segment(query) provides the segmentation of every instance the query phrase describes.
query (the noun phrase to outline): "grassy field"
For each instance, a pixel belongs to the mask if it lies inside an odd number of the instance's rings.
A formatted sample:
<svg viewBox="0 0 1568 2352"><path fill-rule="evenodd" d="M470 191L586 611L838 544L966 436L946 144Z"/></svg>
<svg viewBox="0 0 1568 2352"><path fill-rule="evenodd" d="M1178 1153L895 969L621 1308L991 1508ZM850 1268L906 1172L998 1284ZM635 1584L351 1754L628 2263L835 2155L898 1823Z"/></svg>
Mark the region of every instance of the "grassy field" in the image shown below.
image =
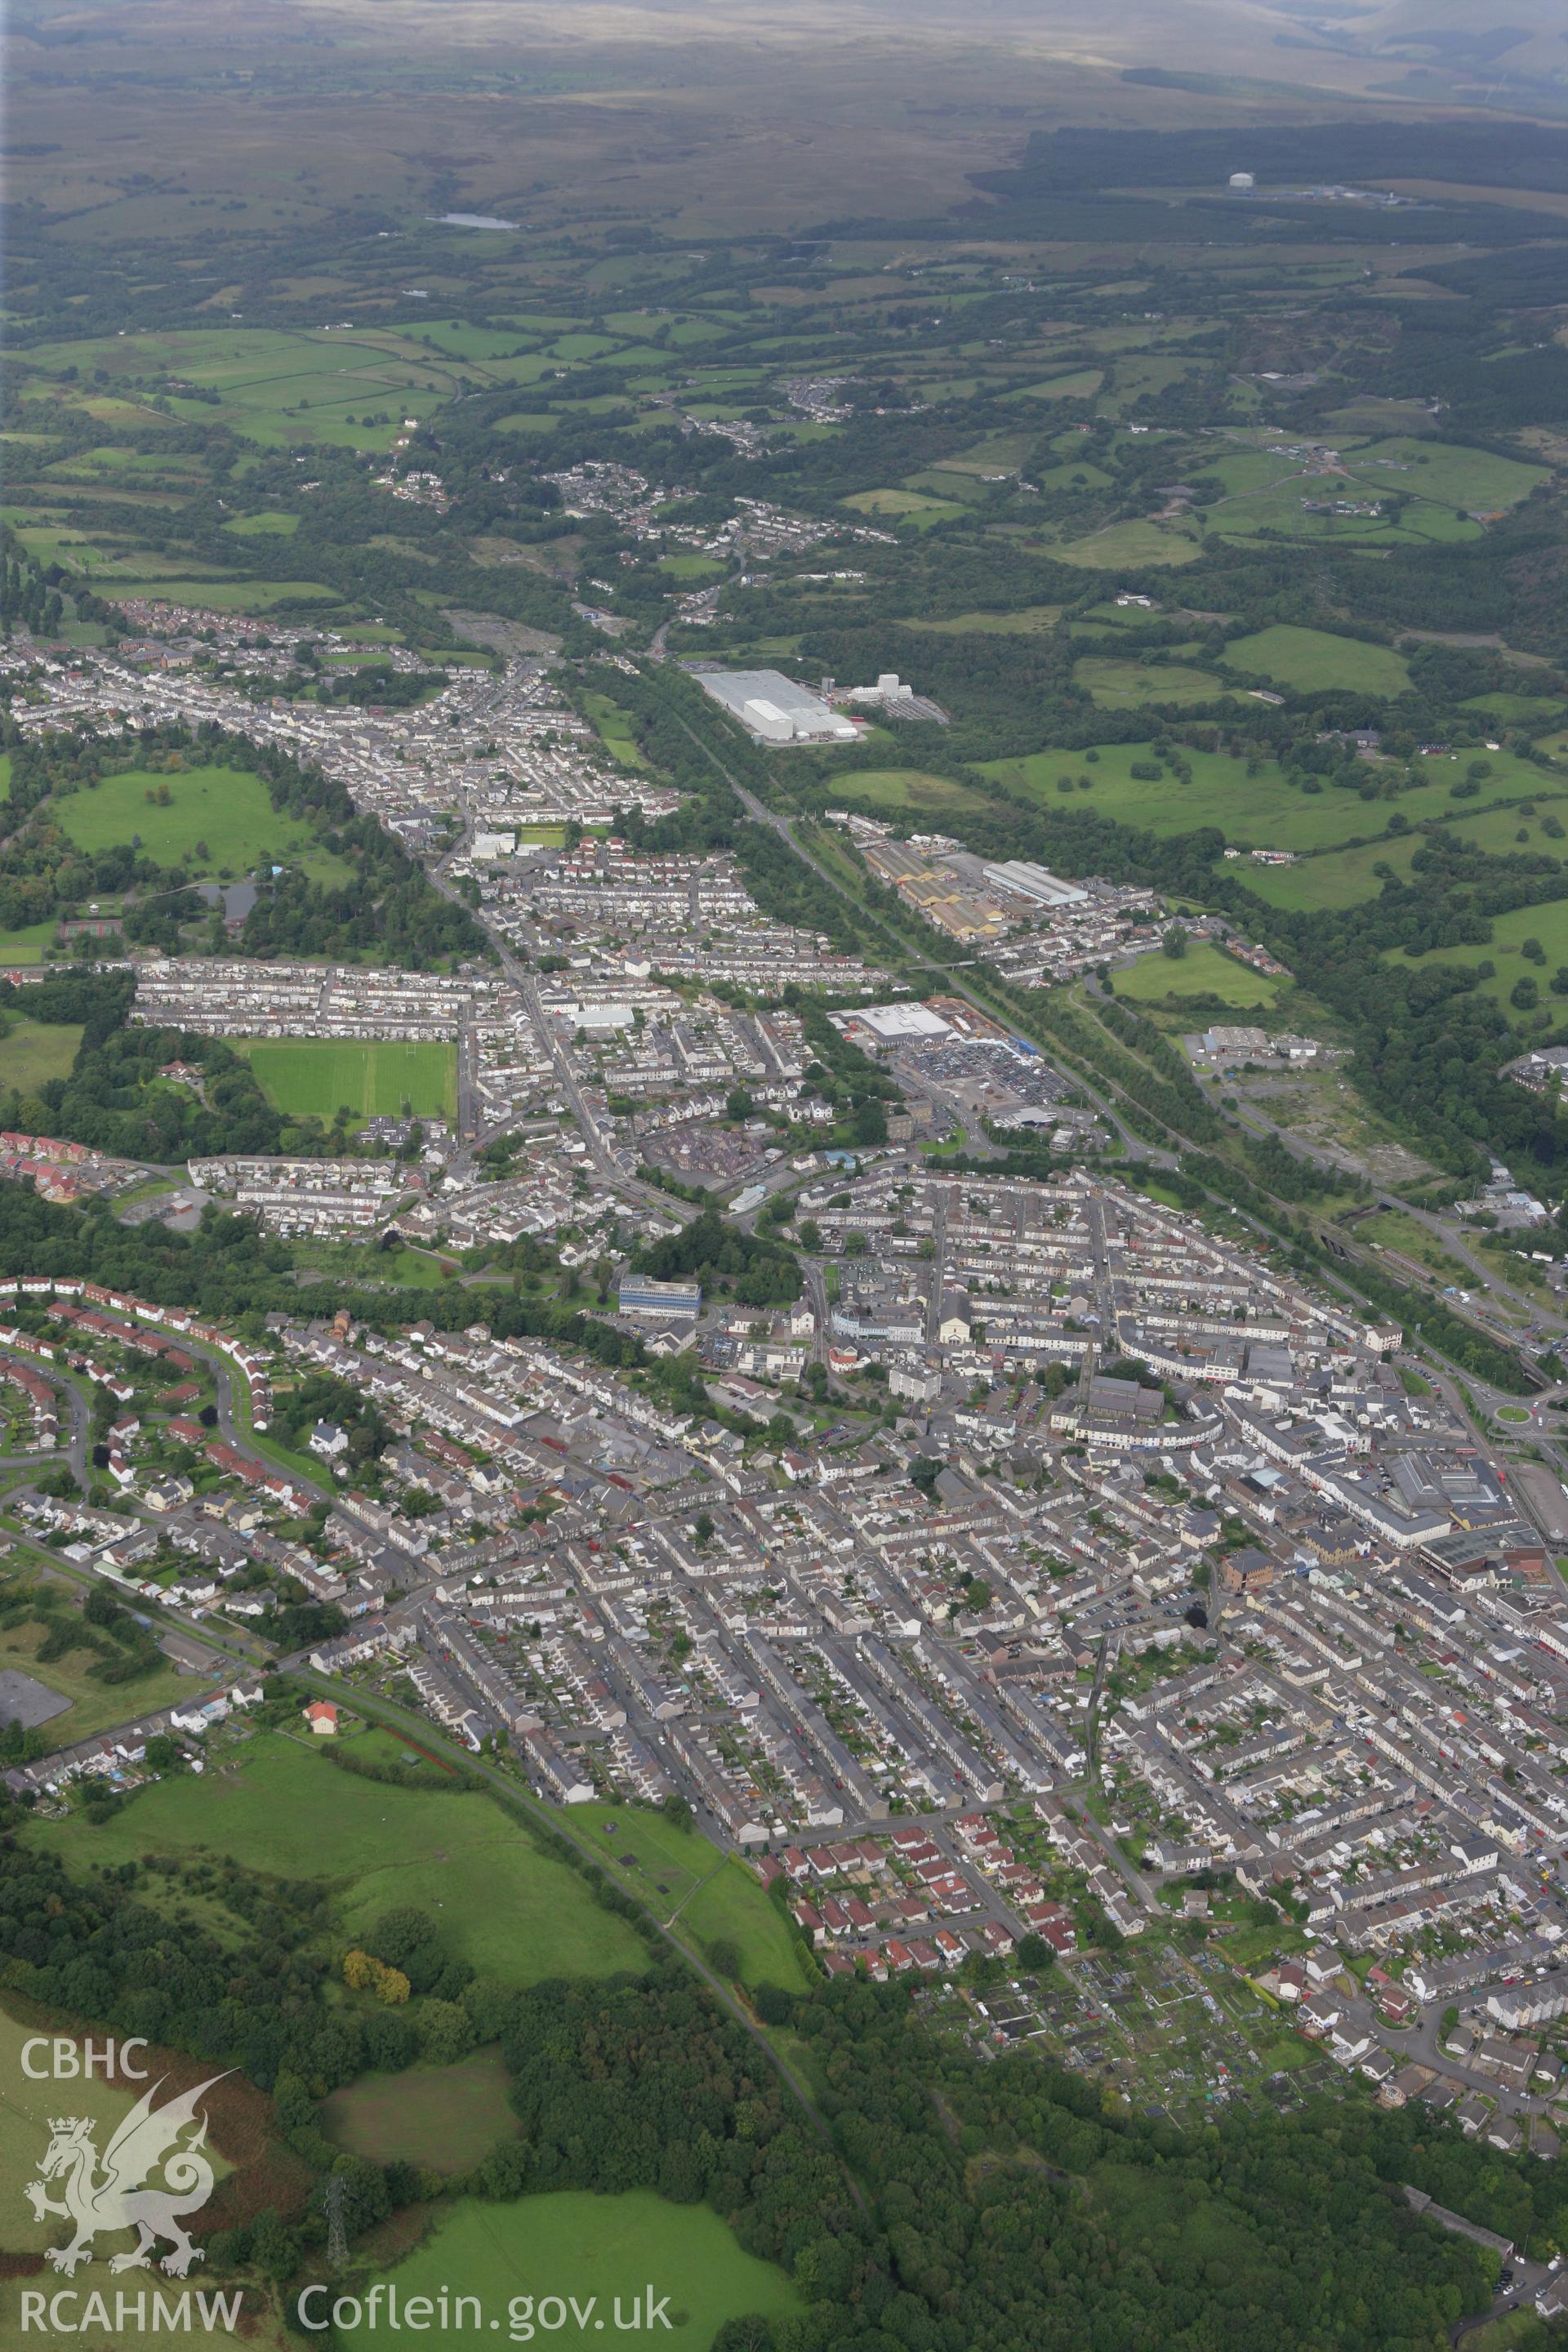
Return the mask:
<svg viewBox="0 0 1568 2352"><path fill-rule="evenodd" d="M331 1120L344 1104L356 1123L374 1116L399 1117L406 1101L415 1116L455 1118L457 1048L445 1043L389 1041L362 1044L337 1040L279 1039L235 1039L234 1047L248 1058L265 1095L283 1113L296 1117L313 1115Z"/></svg>
<svg viewBox="0 0 1568 2352"><path fill-rule="evenodd" d="M1288 690L1309 692L1329 689L1365 693L1380 697L1397 697L1409 688L1409 671L1405 658L1390 648L1303 627L1278 625L1229 643L1225 655L1226 665L1236 670L1266 676Z"/></svg>
<svg viewBox="0 0 1568 2352"><path fill-rule="evenodd" d="M924 815L954 814L990 804L979 802L965 787L947 778L915 770L874 770L846 774L836 782L835 792L847 799L879 807Z"/></svg>
<svg viewBox="0 0 1568 2352"><path fill-rule="evenodd" d="M1205 826L1215 826L1235 845L1310 851L1382 834L1388 821L1388 807L1337 787L1304 794L1272 761L1258 760L1252 774L1249 761L1223 752L1183 751L1192 782L1184 783L1163 767L1156 777L1134 776L1133 768L1157 766L1147 744L1103 744L1091 762L1083 751L1051 751L984 764L982 771L1051 806L1058 804L1057 780L1062 775L1089 774L1093 789L1077 803L1166 837ZM1446 788L1436 783L1402 794L1397 806L1411 820L1455 813Z"/></svg>
<svg viewBox="0 0 1568 2352"><path fill-rule="evenodd" d="M224 767L200 766L161 774L139 768L107 777L96 788L53 799L50 814L70 840L89 856L138 839L143 853L162 866L180 865L199 875L213 872L247 873L262 859L286 864L316 842L310 827L275 810L266 786L256 774ZM167 806L156 797L167 790Z"/></svg>
<svg viewBox="0 0 1568 2352"><path fill-rule="evenodd" d="M904 488L889 488L856 493L844 500L843 504L859 513L916 523L923 527L966 512L963 502L939 499Z"/></svg>
<svg viewBox="0 0 1568 2352"><path fill-rule="evenodd" d="M630 715L608 696L590 691L584 698L584 709L606 749L619 764L629 767L641 767L647 764L637 746Z"/></svg>
<svg viewBox="0 0 1568 2352"><path fill-rule="evenodd" d="M706 1839L644 1808L595 1803L574 1809L574 1822L586 1830L607 1871L663 1919L675 1916L677 1927L700 1948L720 1937L735 1942L741 1954L740 1981L751 1987L769 1981L793 1990L803 1990L805 1980L788 1924L751 1873L736 1857L722 1859Z"/></svg>
<svg viewBox="0 0 1568 2352"><path fill-rule="evenodd" d="M580 2309L595 2300L597 2317L584 2309L582 2327L568 2308L564 2326L552 2327L546 2340L571 2352L582 2352L611 2329L616 2299L626 2315L650 2287L655 2304L668 2297L666 2341L679 2352L706 2352L724 2321L756 2313L777 2318L801 2308L797 2294L781 2270L743 2252L724 2222L707 2205L674 2205L641 2189L612 2198L579 2191L558 2192L497 2205L465 2200L444 2210L428 2238L388 2273L403 2306L415 2295L437 2296L445 2288L476 2297L491 2326L500 2326L514 2298L574 2297ZM384 2315L380 2326L337 2327L334 2340L359 2352L395 2352Z"/></svg>
<svg viewBox="0 0 1568 2352"><path fill-rule="evenodd" d="M76 1872L161 1852L179 1854L211 1846L263 1873L334 1883L341 1931L360 1936L391 1906L411 1903L432 1912L454 1951L484 1973L523 1985L559 1976L596 1977L644 1967L644 1947L628 1927L595 1905L574 1872L541 1852L526 1831L485 1795L394 1789L336 1769L300 1737L260 1734L202 1781L182 1776L146 1789L123 1812L100 1826L83 1821L31 1823L26 1835L58 1851Z"/></svg>
<svg viewBox="0 0 1568 2352"><path fill-rule="evenodd" d="M1088 688L1097 705L1116 710L1152 703L1199 704L1221 698L1227 691L1212 673L1175 664L1145 666L1138 661L1085 656L1074 665L1075 682Z"/></svg>
<svg viewBox="0 0 1568 2352"><path fill-rule="evenodd" d="M447 2067L420 2067L396 2074L367 2074L329 2096L321 2110L322 2129L336 2147L383 2163L397 2160L445 2173L468 2172L504 2138L517 2137L518 2122L507 2100L508 2075L498 2053L486 2049Z"/></svg>
<svg viewBox="0 0 1568 2352"><path fill-rule="evenodd" d="M1113 972L1114 992L1119 999L1142 1003L1157 1003L1168 997L1214 993L1239 1009L1274 1004L1281 984L1271 977L1255 971L1216 947L1202 941L1175 960L1160 953L1140 957L1129 967L1117 967Z"/></svg>
<svg viewBox="0 0 1568 2352"><path fill-rule="evenodd" d="M1304 858L1294 866L1246 866L1240 875L1247 887L1269 904L1291 911L1332 911L1360 903L1381 893L1384 879L1373 869L1386 863L1400 877L1407 877L1415 850L1421 845L1422 835L1411 834L1395 840L1373 842L1361 848L1331 851L1316 857Z"/></svg>
<svg viewBox="0 0 1568 2352"><path fill-rule="evenodd" d="M1448 1282L1466 1286L1475 1280L1466 1266L1444 1249L1428 1227L1401 1210L1379 1210L1373 1215L1356 1221L1355 1238L1397 1252Z"/></svg>
<svg viewBox="0 0 1568 2352"><path fill-rule="evenodd" d="M41 1665L37 1654L48 1638L49 1630L41 1621L29 1621L0 1631L0 1668L21 1671L71 1702L68 1710L54 1717L44 1727L51 1749L66 1747L108 1727L178 1702L203 1687L195 1677L178 1673L173 1664L163 1664L134 1682L113 1685L93 1679L89 1669L99 1661L97 1653L85 1648L70 1650Z"/></svg>
<svg viewBox="0 0 1568 2352"><path fill-rule="evenodd" d="M1177 526L1167 527L1149 520L1134 520L1115 523L1083 539L1050 551L1057 561L1089 570L1121 570L1183 565L1196 560L1201 551L1194 537Z"/></svg>
<svg viewBox="0 0 1568 2352"><path fill-rule="evenodd" d="M1552 994L1548 984L1553 973L1568 964L1568 898L1516 910L1494 919L1490 944L1446 947L1421 960L1421 969L1446 963L1473 967L1486 961L1495 964L1495 973L1479 982L1481 989L1512 1013L1507 999L1517 982L1527 977L1536 981L1542 1003L1552 1008L1558 1018L1564 1000ZM1522 943L1531 938L1541 942L1545 962L1538 964L1521 955ZM1388 950L1384 961L1406 962L1398 950Z"/></svg>
<svg viewBox="0 0 1568 2352"><path fill-rule="evenodd" d="M21 931L0 931L0 964L41 964L45 957L45 949L54 945L54 924L50 922L28 922Z"/></svg>
<svg viewBox="0 0 1568 2352"><path fill-rule="evenodd" d="M180 606L264 614L282 604L301 601L310 605L310 618L342 603L335 591L316 581L248 581L219 578L155 577L155 583L142 591L155 600ZM129 579L117 583L123 589L130 588Z"/></svg>
<svg viewBox="0 0 1568 2352"><path fill-rule="evenodd" d="M0 1039L0 1087L14 1087L23 1094L34 1092L46 1080L68 1076L74 1063L83 1033L81 1024L44 1024L23 1017L8 1016L6 1032Z"/></svg>
<svg viewBox="0 0 1568 2352"><path fill-rule="evenodd" d="M1049 604L1022 606L1011 612L977 611L945 619L934 620L907 617L899 624L904 628L942 634L994 634L1035 635L1047 634L1059 619L1062 606Z"/></svg>
<svg viewBox="0 0 1568 2352"><path fill-rule="evenodd" d="M221 527L237 537L290 537L298 530L300 517L292 512L267 509L231 519Z"/></svg>

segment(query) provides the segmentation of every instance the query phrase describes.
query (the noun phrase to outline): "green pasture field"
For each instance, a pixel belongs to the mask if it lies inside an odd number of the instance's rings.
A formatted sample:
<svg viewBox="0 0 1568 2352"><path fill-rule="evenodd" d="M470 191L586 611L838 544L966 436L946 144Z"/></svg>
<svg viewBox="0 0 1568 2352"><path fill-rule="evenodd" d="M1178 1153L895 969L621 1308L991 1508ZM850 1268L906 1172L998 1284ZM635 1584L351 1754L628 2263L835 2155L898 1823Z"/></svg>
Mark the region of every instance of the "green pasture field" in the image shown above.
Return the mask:
<svg viewBox="0 0 1568 2352"><path fill-rule="evenodd" d="M1085 656L1074 665L1074 681L1089 689L1095 702L1102 708L1119 709L1152 703L1199 704L1222 699L1228 691L1212 673L1175 664L1150 665L1110 657Z"/></svg>
<svg viewBox="0 0 1568 2352"><path fill-rule="evenodd" d="M952 473L971 473L981 475L1015 471L1026 464L1036 443L1034 435L1028 432L1011 432L988 436L966 452L941 459L942 470Z"/></svg>
<svg viewBox="0 0 1568 2352"><path fill-rule="evenodd" d="M1105 381L1104 372L1098 369L1079 369L1019 388L1003 396L1008 400L1025 400L1047 401L1089 399L1100 392Z"/></svg>
<svg viewBox="0 0 1568 2352"><path fill-rule="evenodd" d="M1036 470L1031 478L1041 490L1060 491L1083 491L1111 487L1112 478L1097 466L1084 459L1075 463L1070 457L1048 467Z"/></svg>
<svg viewBox="0 0 1568 2352"><path fill-rule="evenodd" d="M311 581L224 580L183 576L159 579L148 592L154 600L180 606L266 614L279 605L299 602L309 604L311 619L343 602L336 590Z"/></svg>
<svg viewBox="0 0 1568 2352"><path fill-rule="evenodd" d="M1279 992L1280 982L1253 971L1214 945L1200 940L1177 960L1156 952L1140 957L1131 966L1113 968L1113 986L1116 998L1137 1003L1156 1004L1170 997L1194 996L1211 993L1241 1009L1273 1004Z"/></svg>
<svg viewBox="0 0 1568 2352"><path fill-rule="evenodd" d="M1387 647L1289 625L1276 625L1228 644L1224 658L1228 668L1268 677L1288 690L1309 692L1325 689L1363 692L1380 697L1396 697L1409 688L1409 669L1404 656Z"/></svg>
<svg viewBox="0 0 1568 2352"><path fill-rule="evenodd" d="M662 1919L673 1919L678 1932L700 1949L720 1937L734 1941L741 1954L740 1981L751 1988L768 1981L793 1991L805 1989L805 1979L789 1924L740 1858L722 1855L700 1834L645 1808L596 1802L574 1809L574 1822L584 1831L607 1872Z"/></svg>
<svg viewBox="0 0 1568 2352"><path fill-rule="evenodd" d="M1568 965L1568 898L1511 911L1493 919L1491 943L1437 949L1415 965L1424 971L1442 964L1458 964L1472 968L1488 960L1497 967L1492 976L1479 982L1481 990L1504 1007L1511 1018L1519 1017L1507 1001L1513 987L1523 977L1532 978L1538 985L1541 1003L1559 1019L1565 1001L1552 994L1548 982L1559 969ZM1538 939L1545 953L1543 965L1526 960L1521 951L1524 940ZM1398 950L1385 950L1385 962L1414 963Z"/></svg>
<svg viewBox="0 0 1568 2352"><path fill-rule="evenodd" d="M1361 848L1331 851L1288 867L1243 866L1238 876L1247 888L1272 906L1293 911L1336 911L1380 895L1384 879L1373 870L1379 864L1389 864L1400 878L1407 878L1413 856L1424 836L1411 833L1397 839L1371 843Z"/></svg>
<svg viewBox="0 0 1568 2352"><path fill-rule="evenodd" d="M903 487L957 502L972 509L984 506L998 485L982 480L977 475L948 468L944 465L921 469L906 477Z"/></svg>
<svg viewBox="0 0 1568 2352"><path fill-rule="evenodd" d="M321 2108L321 2128L336 2147L384 2164L398 2160L447 2174L470 2171L502 2140L516 2137L520 2126L507 2098L509 2076L498 2052L484 2049L448 2067L417 2067L395 2074L370 2073L331 2095Z"/></svg>
<svg viewBox="0 0 1568 2352"><path fill-rule="evenodd" d="M74 1870L132 1860L149 1853L183 1854L211 1847L263 1874L333 1883L340 1934L366 1937L384 1911L408 1903L432 1912L452 1949L485 1974L524 1985L560 1976L599 1977L645 1968L645 1948L629 1927L595 1904L574 1872L540 1851L528 1832L485 1794L393 1788L333 1767L301 1734L259 1733L201 1780L181 1775L145 1788L124 1811L96 1826L81 1818L29 1824L26 1835L57 1851Z"/></svg>
<svg viewBox="0 0 1568 2352"><path fill-rule="evenodd" d="M516 2298L573 2297L587 2323L580 2328L568 2308L564 2325L541 2339L571 2352L604 2346L618 2303L626 2320L650 2287L655 2304L668 2299L658 2337L679 2352L707 2352L723 2322L754 2314L779 2319L801 2309L799 2295L780 2269L743 2252L727 2226L708 2205L675 2205L645 2189L610 2197L564 2190L498 2204L466 2199L442 2210L427 2238L384 2275L394 2284L403 2310L416 2295L437 2297L444 2291L478 2297L479 2309L501 2326ZM334 2341L351 2352L399 2352L384 2298L374 2324L333 2327ZM595 2301L597 2318L583 2308Z"/></svg>
<svg viewBox="0 0 1568 2352"><path fill-rule="evenodd" d="M35 1093L45 1081L68 1076L80 1045L83 1025L69 1024L42 1024L26 1018L12 1016L6 1034L0 1037L0 1087L14 1087L22 1094Z"/></svg>
<svg viewBox="0 0 1568 2352"><path fill-rule="evenodd" d="M1390 804L1362 802L1357 794L1329 785L1317 794L1303 793L1272 761L1262 761L1255 776L1247 773L1248 761L1222 752L1184 751L1193 782L1182 784L1163 768L1158 781L1132 777L1132 766L1155 764L1148 744L1100 744L1095 763L1087 763L1083 751L1044 751L1027 757L982 763L981 772L1031 794L1045 807L1058 806L1057 778L1088 773L1094 781L1091 794L1076 796L1076 804L1168 836L1206 826L1218 827L1230 845L1310 851L1383 833ZM1441 789L1420 787L1403 794L1396 804L1411 820L1447 813L1452 805Z"/></svg>
<svg viewBox="0 0 1568 2352"><path fill-rule="evenodd" d="M238 537L290 537L298 529L300 518L295 514L279 510L264 510L231 519L221 527Z"/></svg>
<svg viewBox="0 0 1568 2352"><path fill-rule="evenodd" d="M647 764L636 740L629 714L607 696L592 692L584 696L584 708L605 747L620 765L641 768Z"/></svg>
<svg viewBox="0 0 1568 2352"><path fill-rule="evenodd" d="M37 964L44 961L44 950L55 941L56 926L53 920L47 921L9 931L0 931L0 966L17 966Z"/></svg>
<svg viewBox="0 0 1568 2352"><path fill-rule="evenodd" d="M375 449L390 446L405 414L423 415L458 388L453 364L390 332L231 327L146 332L40 346L28 354L29 368L48 372L75 364L84 375L104 367L111 378L155 373L220 394L218 406L172 394L174 413L205 424L219 420L262 446L311 440ZM349 425L348 415L363 410L388 415L384 426Z"/></svg>
<svg viewBox="0 0 1568 2352"><path fill-rule="evenodd" d="M912 521L923 526L965 513L965 508L957 501L932 498L921 493L900 488L890 488L855 493L841 502L858 513Z"/></svg>
<svg viewBox="0 0 1568 2352"><path fill-rule="evenodd" d="M992 804L979 802L965 787L947 778L915 770L885 770L847 773L834 781L835 793L857 801L921 815L943 814L952 815Z"/></svg>
<svg viewBox="0 0 1568 2352"><path fill-rule="evenodd" d="M1393 437L1347 454L1343 460L1347 471L1361 484L1447 507L1465 514L1501 513L1510 510L1552 478L1548 469L1485 450L1422 438Z"/></svg>
<svg viewBox="0 0 1568 2352"><path fill-rule="evenodd" d="M1568 799L1542 794L1533 803L1534 814L1526 814L1519 805L1495 808L1475 818L1464 813L1473 803L1450 803L1445 814L1445 826L1458 841L1491 855L1507 855L1523 847L1562 859L1568 859L1568 835L1559 839L1545 833L1542 821L1547 814L1568 828Z"/></svg>
<svg viewBox="0 0 1568 2352"><path fill-rule="evenodd" d="M904 616L898 625L902 628L942 634L993 634L1038 635L1047 634L1060 618L1062 606L1043 604L1024 606L1010 612L973 612L940 621Z"/></svg>
<svg viewBox="0 0 1568 2352"><path fill-rule="evenodd" d="M1056 561L1089 570L1134 571L1144 568L1184 565L1197 559L1201 550L1187 528L1180 525L1165 526L1152 520L1133 520L1111 524L1098 533L1050 550Z"/></svg>
<svg viewBox="0 0 1568 2352"><path fill-rule="evenodd" d="M76 846L90 856L139 838L142 852L162 866L184 866L193 872L248 872L262 859L285 864L317 844L310 827L274 809L267 786L253 772L203 765L160 774L138 768L106 777L98 786L51 800L50 814ZM146 797L165 788L171 797L166 807Z"/></svg>
<svg viewBox="0 0 1568 2352"><path fill-rule="evenodd" d="M0 1632L0 1667L23 1672L70 1702L69 1708L42 1727L51 1749L63 1748L138 1716L174 1705L198 1686L192 1676L180 1675L172 1664L162 1664L135 1682L110 1685L91 1677L89 1669L99 1661L95 1652L77 1647L39 1665L37 1654L49 1640L49 1630L41 1620L28 1620ZM0 2243L5 2242L5 2225L0 2222Z"/></svg>
<svg viewBox="0 0 1568 2352"><path fill-rule="evenodd" d="M479 327L463 320L427 320L420 319L404 322L395 331L405 344L430 345L445 355L463 360L486 361L517 355L520 344L530 339L520 331Z"/></svg>
<svg viewBox="0 0 1568 2352"><path fill-rule="evenodd" d="M287 1117L316 1116L330 1121L345 1103L355 1123L375 1116L398 1117L406 1099L416 1117L456 1118L456 1046L447 1043L388 1041L362 1044L338 1040L285 1039L234 1039L234 1048L248 1059L266 1097Z"/></svg>
<svg viewBox="0 0 1568 2352"><path fill-rule="evenodd" d="M1465 698L1460 708L1479 711L1503 723L1527 728L1551 725L1561 718L1565 709L1561 698L1499 691Z"/></svg>

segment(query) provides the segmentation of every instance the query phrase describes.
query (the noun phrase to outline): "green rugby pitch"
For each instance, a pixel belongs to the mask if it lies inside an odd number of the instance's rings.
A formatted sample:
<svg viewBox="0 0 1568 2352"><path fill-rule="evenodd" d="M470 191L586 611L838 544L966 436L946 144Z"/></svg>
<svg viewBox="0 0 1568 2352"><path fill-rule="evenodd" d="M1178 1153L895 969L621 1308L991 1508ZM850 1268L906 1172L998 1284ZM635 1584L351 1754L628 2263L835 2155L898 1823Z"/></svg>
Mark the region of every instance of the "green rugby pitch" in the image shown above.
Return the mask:
<svg viewBox="0 0 1568 2352"><path fill-rule="evenodd" d="M445 1043L388 1041L363 1044L335 1040L282 1039L235 1039L234 1047L249 1060L262 1091L280 1112L292 1117L316 1116L330 1121L345 1104L354 1122L374 1117L399 1117L405 1100L416 1117L456 1118L457 1046Z"/></svg>

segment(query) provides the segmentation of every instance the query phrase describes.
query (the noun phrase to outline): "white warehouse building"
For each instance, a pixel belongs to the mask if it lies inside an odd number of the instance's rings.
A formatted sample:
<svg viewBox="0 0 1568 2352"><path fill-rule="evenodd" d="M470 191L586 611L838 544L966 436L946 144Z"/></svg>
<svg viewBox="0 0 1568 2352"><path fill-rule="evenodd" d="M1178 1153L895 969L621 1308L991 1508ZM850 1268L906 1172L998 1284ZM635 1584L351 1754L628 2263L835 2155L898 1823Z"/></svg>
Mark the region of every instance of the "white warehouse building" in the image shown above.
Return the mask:
<svg viewBox="0 0 1568 2352"><path fill-rule="evenodd" d="M702 671L694 673L698 685L761 741L776 744L802 741L853 741L860 730L816 694L775 670Z"/></svg>
<svg viewBox="0 0 1568 2352"><path fill-rule="evenodd" d="M1087 904L1089 894L1082 887L1058 878L1038 865L1027 861L1011 860L985 865L983 877L988 884L1047 907L1063 907Z"/></svg>

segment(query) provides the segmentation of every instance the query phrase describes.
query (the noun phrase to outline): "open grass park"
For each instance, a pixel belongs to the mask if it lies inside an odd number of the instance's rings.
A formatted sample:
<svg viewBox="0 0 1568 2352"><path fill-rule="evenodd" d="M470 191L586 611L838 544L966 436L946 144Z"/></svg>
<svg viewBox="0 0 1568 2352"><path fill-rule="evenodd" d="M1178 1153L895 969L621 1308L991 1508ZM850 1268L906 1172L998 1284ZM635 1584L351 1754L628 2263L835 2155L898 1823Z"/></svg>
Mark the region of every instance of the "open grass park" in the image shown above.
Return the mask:
<svg viewBox="0 0 1568 2352"><path fill-rule="evenodd" d="M399 2303L447 2291L478 2297L479 2310L497 2326L521 2298L575 2298L576 2313L568 2303L564 2326L551 2326L547 2340L569 2352L583 2352L611 2336L617 2300L625 2318L650 2290L656 2304L667 2297L668 2333L659 2326L658 2337L679 2352L706 2352L724 2321L754 2314L779 2318L801 2308L795 2289L778 2268L743 2252L727 2225L707 2205L675 2205L640 2189L611 2198L567 2190L496 2205L466 2199L444 2210L424 2242L384 2275L396 2289ZM394 2352L384 2296L375 2321L335 2328L336 2342L357 2352Z"/></svg>
<svg viewBox="0 0 1568 2352"><path fill-rule="evenodd" d="M248 1059L265 1096L286 1117L315 1116L330 1122L345 1105L354 1124L374 1117L403 1116L405 1103L414 1117L456 1118L457 1046L438 1042L310 1040L306 1039L235 1039L233 1046Z"/></svg>
<svg viewBox="0 0 1568 2352"><path fill-rule="evenodd" d="M195 766L161 773L137 768L106 777L98 785L53 799L50 814L75 845L89 856L132 842L160 866L182 866L193 873L223 872L244 876L261 860L289 864L316 845L310 826L277 812L259 776L226 767Z"/></svg>

